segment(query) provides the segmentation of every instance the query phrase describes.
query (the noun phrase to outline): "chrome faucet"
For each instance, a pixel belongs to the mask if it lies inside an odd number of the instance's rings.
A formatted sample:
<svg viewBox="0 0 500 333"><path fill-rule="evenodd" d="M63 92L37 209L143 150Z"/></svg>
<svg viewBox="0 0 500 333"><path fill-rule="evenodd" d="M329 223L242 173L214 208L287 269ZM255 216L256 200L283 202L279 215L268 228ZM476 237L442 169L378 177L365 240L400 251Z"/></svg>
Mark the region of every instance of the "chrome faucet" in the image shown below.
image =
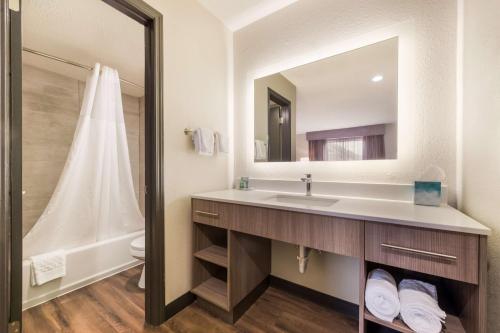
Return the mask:
<svg viewBox="0 0 500 333"><path fill-rule="evenodd" d="M311 174L305 174L306 177L302 177L301 180L301 181L306 183L306 196L310 196L313 194L311 194L312 176Z"/></svg>

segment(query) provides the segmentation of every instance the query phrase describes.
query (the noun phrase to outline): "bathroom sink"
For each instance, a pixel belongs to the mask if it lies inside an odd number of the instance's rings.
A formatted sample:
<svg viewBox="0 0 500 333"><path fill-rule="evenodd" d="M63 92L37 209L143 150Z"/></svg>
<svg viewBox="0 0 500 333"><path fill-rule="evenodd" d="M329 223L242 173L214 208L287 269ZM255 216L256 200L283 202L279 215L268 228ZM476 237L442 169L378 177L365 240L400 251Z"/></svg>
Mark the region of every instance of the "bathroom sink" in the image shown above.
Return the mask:
<svg viewBox="0 0 500 333"><path fill-rule="evenodd" d="M265 200L271 202L286 203L293 204L297 204L306 206L327 207L331 206L340 200L336 199L322 198L319 197L309 196L282 195L278 194L270 197Z"/></svg>

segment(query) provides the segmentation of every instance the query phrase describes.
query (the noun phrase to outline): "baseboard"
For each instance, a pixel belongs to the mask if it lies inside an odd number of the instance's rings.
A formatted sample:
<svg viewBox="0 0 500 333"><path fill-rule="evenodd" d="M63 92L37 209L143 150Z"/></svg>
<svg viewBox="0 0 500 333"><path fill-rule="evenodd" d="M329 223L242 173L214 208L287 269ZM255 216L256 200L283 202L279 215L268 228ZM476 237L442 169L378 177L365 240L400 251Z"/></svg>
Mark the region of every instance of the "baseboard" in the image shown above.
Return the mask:
<svg viewBox="0 0 500 333"><path fill-rule="evenodd" d="M270 286L277 288L311 301L333 309L338 312L357 319L359 311L359 307L358 305L314 290L271 275L270 278Z"/></svg>
<svg viewBox="0 0 500 333"><path fill-rule="evenodd" d="M190 292L187 292L165 306L166 320L170 319L185 308L192 304L195 300L195 296Z"/></svg>

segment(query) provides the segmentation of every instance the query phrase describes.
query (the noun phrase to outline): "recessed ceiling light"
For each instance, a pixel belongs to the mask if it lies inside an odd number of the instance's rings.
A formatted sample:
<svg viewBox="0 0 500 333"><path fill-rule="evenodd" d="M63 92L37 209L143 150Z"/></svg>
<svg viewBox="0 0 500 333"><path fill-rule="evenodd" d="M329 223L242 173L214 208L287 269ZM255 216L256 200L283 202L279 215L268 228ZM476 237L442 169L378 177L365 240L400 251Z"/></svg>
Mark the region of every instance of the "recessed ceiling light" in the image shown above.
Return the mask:
<svg viewBox="0 0 500 333"><path fill-rule="evenodd" d="M379 82L383 80L384 79L383 75L376 75L370 80L373 82Z"/></svg>

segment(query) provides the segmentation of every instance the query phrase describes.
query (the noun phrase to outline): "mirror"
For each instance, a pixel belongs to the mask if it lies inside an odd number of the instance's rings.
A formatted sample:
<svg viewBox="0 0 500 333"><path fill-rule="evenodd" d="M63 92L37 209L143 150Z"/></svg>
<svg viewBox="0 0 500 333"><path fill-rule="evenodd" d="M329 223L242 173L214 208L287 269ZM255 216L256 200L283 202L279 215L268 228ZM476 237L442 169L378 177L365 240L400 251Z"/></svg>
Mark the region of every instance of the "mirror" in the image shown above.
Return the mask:
<svg viewBox="0 0 500 333"><path fill-rule="evenodd" d="M367 160L397 159L398 73L398 38L396 37L357 49L254 80L254 158L256 162L327 161Z"/></svg>

